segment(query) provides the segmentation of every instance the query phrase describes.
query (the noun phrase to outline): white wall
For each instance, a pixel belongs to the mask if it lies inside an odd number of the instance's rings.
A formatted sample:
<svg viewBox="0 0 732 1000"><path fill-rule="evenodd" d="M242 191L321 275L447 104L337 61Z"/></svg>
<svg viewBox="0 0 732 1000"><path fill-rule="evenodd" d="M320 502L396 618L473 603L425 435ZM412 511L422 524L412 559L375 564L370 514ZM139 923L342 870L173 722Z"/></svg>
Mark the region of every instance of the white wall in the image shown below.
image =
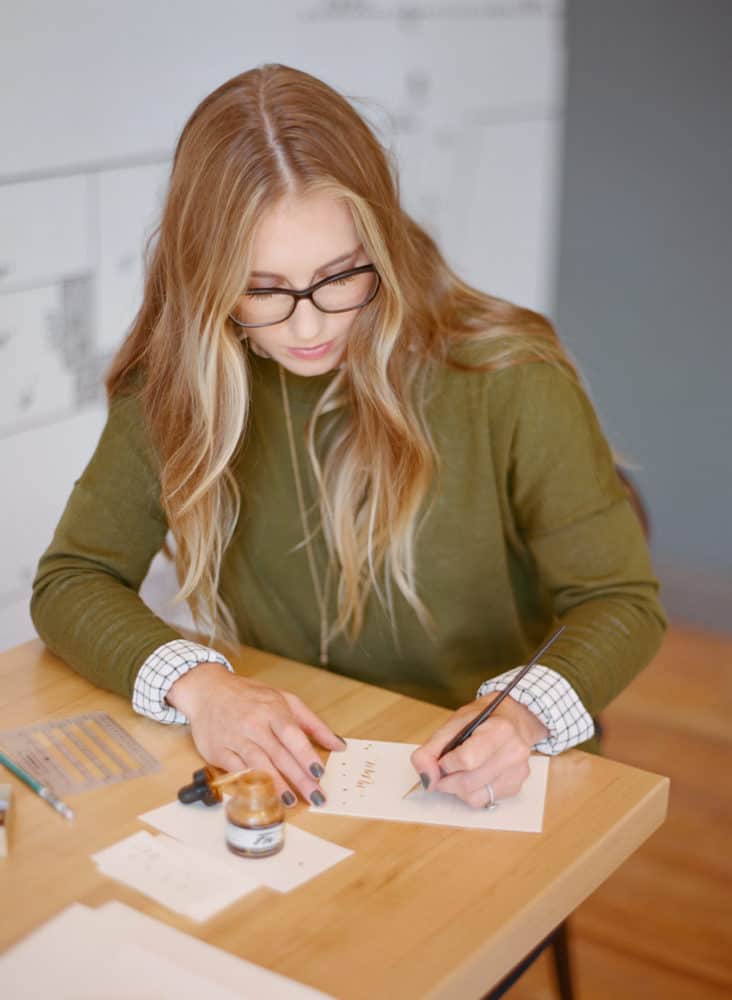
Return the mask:
<svg viewBox="0 0 732 1000"><path fill-rule="evenodd" d="M0 499L0 649L33 636L27 608L30 581L72 485L90 455L104 420L101 375L140 303L142 245L159 212L175 138L198 101L228 77L264 62L282 62L318 75L355 101L399 159L404 206L438 239L449 261L467 280L488 291L551 312L564 65L562 0L411 0L269 0L265 3L127 0L121 4L48 0L14 5L4 16L0 47L0 467L8 472ZM173 585L163 561L155 560L143 594L158 611Z"/></svg>
<svg viewBox="0 0 732 1000"><path fill-rule="evenodd" d="M570 58L557 312L562 335L581 360L612 443L639 466L634 476L649 507L654 561L661 583L661 599L672 618L732 634L732 432L730 298L732 267L732 132L730 114L732 94L732 4L727 0L575 0L569 7Z"/></svg>

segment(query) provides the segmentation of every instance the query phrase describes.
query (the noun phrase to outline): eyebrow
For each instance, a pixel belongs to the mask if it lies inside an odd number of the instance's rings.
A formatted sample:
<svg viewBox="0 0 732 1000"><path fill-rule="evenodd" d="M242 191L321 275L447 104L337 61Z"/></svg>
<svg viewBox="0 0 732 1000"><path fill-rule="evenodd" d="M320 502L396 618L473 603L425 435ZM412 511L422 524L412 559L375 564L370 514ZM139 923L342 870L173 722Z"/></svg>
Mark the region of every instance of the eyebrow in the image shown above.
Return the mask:
<svg viewBox="0 0 732 1000"><path fill-rule="evenodd" d="M361 249L361 244L351 251L343 254L324 264L313 273L313 278L317 275L329 268L335 265L343 263L356 255ZM271 272L257 271L251 271L249 277L265 278L277 281L289 281L284 275Z"/></svg>

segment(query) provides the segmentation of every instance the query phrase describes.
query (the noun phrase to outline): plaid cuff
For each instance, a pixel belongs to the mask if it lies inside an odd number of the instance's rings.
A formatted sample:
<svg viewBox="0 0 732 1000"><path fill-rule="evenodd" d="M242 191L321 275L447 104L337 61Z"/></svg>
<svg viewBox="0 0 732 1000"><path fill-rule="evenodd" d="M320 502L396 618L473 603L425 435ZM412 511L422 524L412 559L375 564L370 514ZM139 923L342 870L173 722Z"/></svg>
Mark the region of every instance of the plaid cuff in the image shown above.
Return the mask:
<svg viewBox="0 0 732 1000"><path fill-rule="evenodd" d="M511 692L510 697L531 710L549 730L549 735L535 745L534 749L545 754L555 755L580 744L594 735L594 723L576 692L566 679L550 668L536 664ZM478 690L478 697L494 691L503 691L522 667L518 667L483 683Z"/></svg>
<svg viewBox="0 0 732 1000"><path fill-rule="evenodd" d="M184 714L166 702L166 695L176 680L199 664L206 662L215 662L226 666L229 671L233 672L233 668L224 656L216 651L199 644L181 638L161 645L143 662L135 681L132 697L132 706L134 711L164 724L185 724L189 721Z"/></svg>

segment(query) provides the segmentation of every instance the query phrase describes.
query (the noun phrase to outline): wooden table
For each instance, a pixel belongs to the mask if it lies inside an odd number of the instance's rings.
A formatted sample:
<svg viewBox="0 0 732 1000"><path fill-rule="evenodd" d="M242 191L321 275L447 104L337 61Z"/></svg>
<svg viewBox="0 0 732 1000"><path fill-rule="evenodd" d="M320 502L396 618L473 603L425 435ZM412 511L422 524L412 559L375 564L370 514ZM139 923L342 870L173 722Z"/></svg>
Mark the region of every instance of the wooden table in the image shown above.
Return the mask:
<svg viewBox="0 0 732 1000"><path fill-rule="evenodd" d="M163 763L159 773L67 798L77 813L73 824L64 820L10 774L1 777L14 785L15 813L9 858L0 861L0 951L75 900L94 907L115 898L226 950L340 998L479 998L555 927L661 825L666 814L669 782L666 778L574 750L551 760L543 834L463 830L313 814L303 804L291 818L304 829L354 849L355 855L297 889L282 895L263 887L204 924L192 923L98 873L90 855L142 828L137 815L170 801L200 763L186 727L166 727L135 715L125 700L91 686L35 640L0 655L0 730L92 711L106 711ZM296 692L341 735L419 743L448 715L443 709L244 647L235 667L241 672Z"/></svg>

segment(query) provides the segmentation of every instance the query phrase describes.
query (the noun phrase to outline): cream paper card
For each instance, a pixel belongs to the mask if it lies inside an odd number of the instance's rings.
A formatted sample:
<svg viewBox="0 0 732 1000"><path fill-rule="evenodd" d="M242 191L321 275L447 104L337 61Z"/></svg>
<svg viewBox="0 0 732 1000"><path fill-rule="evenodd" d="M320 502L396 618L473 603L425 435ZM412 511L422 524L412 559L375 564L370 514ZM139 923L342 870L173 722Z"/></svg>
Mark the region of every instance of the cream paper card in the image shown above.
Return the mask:
<svg viewBox="0 0 732 1000"><path fill-rule="evenodd" d="M286 824L284 848L279 853L268 858L247 859L236 856L229 851L225 842L225 818L223 805L208 807L199 802L186 805L175 801L140 816L141 821L227 865L235 871L250 874L261 885L265 885L282 892L295 888L351 855L352 851L301 829L291 823Z"/></svg>
<svg viewBox="0 0 732 1000"><path fill-rule="evenodd" d="M206 920L258 886L260 882L245 870L238 870L165 835L154 836L146 831L141 831L94 855L93 859L104 874L130 886L167 907L196 921Z"/></svg>
<svg viewBox="0 0 732 1000"><path fill-rule="evenodd" d="M310 808L313 812L471 828L541 833L549 763L549 757L534 754L530 758L530 774L518 795L501 801L495 810L473 809L453 795L436 792L426 792L421 787L403 800L404 795L418 778L408 758L417 745L373 740L348 739L347 751L331 754L321 784L327 800L324 806Z"/></svg>
<svg viewBox="0 0 732 1000"><path fill-rule="evenodd" d="M116 901L95 909L74 903L30 934L0 958L1 995L15 1000L133 1000L236 1000L244 996L264 1000L332 1000L323 993L227 953L142 914Z"/></svg>

